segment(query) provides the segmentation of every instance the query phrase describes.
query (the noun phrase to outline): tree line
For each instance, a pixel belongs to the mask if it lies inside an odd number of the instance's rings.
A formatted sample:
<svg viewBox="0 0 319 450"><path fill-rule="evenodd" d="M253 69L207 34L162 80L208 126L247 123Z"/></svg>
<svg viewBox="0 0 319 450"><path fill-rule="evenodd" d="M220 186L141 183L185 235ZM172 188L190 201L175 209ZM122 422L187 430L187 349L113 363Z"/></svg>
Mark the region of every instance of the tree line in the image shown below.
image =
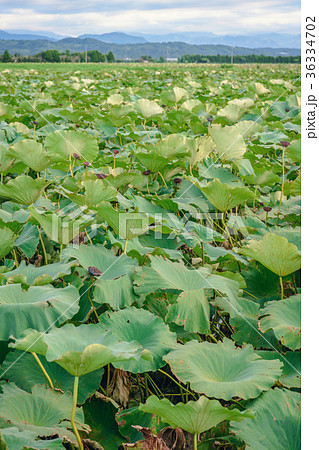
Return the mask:
<svg viewBox="0 0 319 450"><path fill-rule="evenodd" d="M274 64L278 63L299 64L301 63L301 56L284 56L282 55L274 57L275 56L257 55L219 55L184 55L180 60L181 63L218 63L222 64L224 63L228 64L232 63L236 64L255 63L261 63L265 64L269 63Z"/></svg>
<svg viewBox="0 0 319 450"><path fill-rule="evenodd" d="M86 62L96 63L127 62L127 60L116 60L111 50L108 54L103 54L97 50L92 50L85 52L77 52L71 54L69 50L62 52L55 50L49 50L43 51L35 55L23 56L17 53L11 55L6 49L2 55L0 55L0 62L6 63L13 62L48 62L52 63L67 62L77 63ZM207 63L228 64L232 63L237 64L257 63L268 64L284 63L293 64L301 64L301 56L285 56L281 55L276 57L263 55L218 55L185 55L178 59L178 63ZM138 60L129 59L130 62L158 62L163 63L167 60L162 56L157 60L147 55L142 55Z"/></svg>

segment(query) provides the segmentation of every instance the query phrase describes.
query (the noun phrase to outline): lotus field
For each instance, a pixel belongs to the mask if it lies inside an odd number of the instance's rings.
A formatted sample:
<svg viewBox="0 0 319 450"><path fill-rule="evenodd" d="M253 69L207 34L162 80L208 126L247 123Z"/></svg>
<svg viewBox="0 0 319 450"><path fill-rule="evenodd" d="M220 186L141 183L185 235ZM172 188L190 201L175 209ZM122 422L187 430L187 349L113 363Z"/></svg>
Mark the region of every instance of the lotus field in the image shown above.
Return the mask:
<svg viewBox="0 0 319 450"><path fill-rule="evenodd" d="M293 450L300 448L300 122L300 67L296 65L103 65L26 65L2 64L0 71L0 176L0 450L45 449L156 449L160 450L213 449Z"/></svg>

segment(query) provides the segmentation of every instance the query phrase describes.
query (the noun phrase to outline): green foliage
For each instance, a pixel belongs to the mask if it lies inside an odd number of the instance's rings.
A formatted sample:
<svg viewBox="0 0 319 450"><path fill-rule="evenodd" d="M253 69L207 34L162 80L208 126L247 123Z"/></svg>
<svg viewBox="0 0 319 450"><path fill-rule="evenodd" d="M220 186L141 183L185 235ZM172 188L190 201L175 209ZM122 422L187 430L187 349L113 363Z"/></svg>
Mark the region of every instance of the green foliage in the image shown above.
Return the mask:
<svg viewBox="0 0 319 450"><path fill-rule="evenodd" d="M73 61L75 65L47 64L36 66L10 64L3 72L8 84L0 87L0 448L8 450L82 448L147 448L147 437L167 448L179 448L171 441L187 432L188 445L207 450L217 446L229 449L300 449L299 412L301 352L300 309L300 212L300 82L298 65L251 66L227 65L230 55L188 57L192 61L218 61L224 65L132 64L128 65L108 64L120 55L107 44L107 50L88 51L85 66L74 62L86 59L82 49L74 55L72 42L68 51L62 54L52 50L34 58ZM23 86L23 96L9 86ZM250 54L241 58L247 62L255 60ZM185 44L175 43L181 55ZM153 56L152 49L137 53ZM257 57L259 63L271 57Z"/></svg>

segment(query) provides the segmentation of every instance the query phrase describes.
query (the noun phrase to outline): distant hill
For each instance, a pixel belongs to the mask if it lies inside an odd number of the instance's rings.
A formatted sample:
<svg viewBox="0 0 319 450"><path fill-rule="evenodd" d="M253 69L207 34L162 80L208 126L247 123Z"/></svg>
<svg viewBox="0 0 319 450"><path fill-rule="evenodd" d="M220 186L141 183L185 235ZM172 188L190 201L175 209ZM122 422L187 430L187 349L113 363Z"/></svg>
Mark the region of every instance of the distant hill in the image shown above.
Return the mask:
<svg viewBox="0 0 319 450"><path fill-rule="evenodd" d="M121 32L112 32L102 34L84 34L77 37L81 39L92 38L104 42L118 44L130 44L152 42L162 43L167 42L182 42L194 45L225 45L252 48L262 48L266 47L277 48L301 48L301 34L292 34L268 33L252 35L239 35L241 36L225 35L221 36L210 32L181 32L165 34L156 34L136 33L133 35ZM47 39L54 41L60 40L68 36L63 36L47 31L40 31L12 30L9 32L0 30L0 39L9 40L28 40Z"/></svg>
<svg viewBox="0 0 319 450"><path fill-rule="evenodd" d="M99 40L103 42L119 44L127 44L146 43L147 41L144 37L138 36L129 35L124 33L114 32L110 33L98 34L86 34L78 36L79 39L90 38Z"/></svg>
<svg viewBox="0 0 319 450"><path fill-rule="evenodd" d="M239 36L226 35L222 36L216 35L212 33L188 32L184 33L173 33L160 35L146 34L141 34L148 42L163 42L176 41L199 45L225 45L252 48L267 47L278 48L301 48L301 35L282 34L276 33L259 34L255 35Z"/></svg>
<svg viewBox="0 0 319 450"><path fill-rule="evenodd" d="M79 52L84 52L86 47L89 50L97 50L104 54L112 51L116 59L121 59L128 58L137 59L143 55L148 55L156 59L163 57L177 58L187 54L216 55L230 55L232 51L232 47L224 45L193 45L180 42L158 43L124 44L111 44L94 39L88 38L84 39L76 38L66 38L58 41L52 42L43 39L31 40L0 40L0 51L1 55L6 49L12 54L19 53L22 55L33 55L45 50L52 49L56 49L62 52L68 50L72 53ZM293 56L300 55L300 49L280 48L276 49L272 48L256 48L234 47L233 48L234 55L239 55L262 54L266 56Z"/></svg>
<svg viewBox="0 0 319 450"><path fill-rule="evenodd" d="M0 39L5 40L36 40L40 39L51 40L53 41L57 39L55 39L46 35L40 35L31 33L33 32L25 33L9 33L5 31L0 30Z"/></svg>

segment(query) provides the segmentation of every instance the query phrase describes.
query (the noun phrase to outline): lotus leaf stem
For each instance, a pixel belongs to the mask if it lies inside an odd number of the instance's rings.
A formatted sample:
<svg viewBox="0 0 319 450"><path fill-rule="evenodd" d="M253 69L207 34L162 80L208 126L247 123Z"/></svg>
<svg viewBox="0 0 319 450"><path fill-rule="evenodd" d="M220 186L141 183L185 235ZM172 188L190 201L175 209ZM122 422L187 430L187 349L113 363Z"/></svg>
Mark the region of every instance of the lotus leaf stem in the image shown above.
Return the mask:
<svg viewBox="0 0 319 450"><path fill-rule="evenodd" d="M20 266L19 265L17 257L17 254L15 248L13 248L12 252L13 254L16 267Z"/></svg>
<svg viewBox="0 0 319 450"><path fill-rule="evenodd" d="M78 389L79 377L77 376L75 377L74 378L73 397L72 411L71 414L71 422L72 428L77 440L80 450L84 450L82 442L78 431L75 424L75 417L77 402Z"/></svg>
<svg viewBox="0 0 319 450"><path fill-rule="evenodd" d="M162 179L165 187L167 188L167 185L165 180L162 174L160 173L162 172L158 172Z"/></svg>
<svg viewBox="0 0 319 450"><path fill-rule="evenodd" d="M127 251L128 239L125 240L124 249L124 254L127 254Z"/></svg>
<svg viewBox="0 0 319 450"><path fill-rule="evenodd" d="M279 277L280 279L281 295L281 300L283 300L284 296L284 290L282 277L281 276Z"/></svg>
<svg viewBox="0 0 319 450"><path fill-rule="evenodd" d="M282 158L282 180L281 193L279 205L278 209L276 222L276 226L278 225L280 210L283 198L284 187L285 183L285 149L283 149Z"/></svg>
<svg viewBox="0 0 319 450"><path fill-rule="evenodd" d="M39 226L37 226L39 234L41 244L44 256L45 264L46 265L48 265L47 253L46 252L44 243L42 237L41 230Z"/></svg>
<svg viewBox="0 0 319 450"><path fill-rule="evenodd" d="M161 369L157 370L171 379L171 380L181 388L185 390L186 392L192 395L195 400L197 400L196 396L190 391L184 387L178 382L170 375Z"/></svg>
<svg viewBox="0 0 319 450"><path fill-rule="evenodd" d="M32 355L35 359L40 368L47 380L51 389L54 389L54 386L51 379L49 375L45 369L39 358L37 354L33 352L31 352Z"/></svg>
<svg viewBox="0 0 319 450"><path fill-rule="evenodd" d="M198 446L197 448L197 433L195 433L194 436L194 450L197 450Z"/></svg>
<svg viewBox="0 0 319 450"><path fill-rule="evenodd" d="M88 298L90 302L96 318L98 322L100 321L99 316L94 305L90 295L92 286L93 284L93 277L91 277L91 282L88 292Z"/></svg>
<svg viewBox="0 0 319 450"><path fill-rule="evenodd" d="M106 391L106 395L108 398L108 393L110 381L110 364L108 364L107 367L107 380Z"/></svg>

